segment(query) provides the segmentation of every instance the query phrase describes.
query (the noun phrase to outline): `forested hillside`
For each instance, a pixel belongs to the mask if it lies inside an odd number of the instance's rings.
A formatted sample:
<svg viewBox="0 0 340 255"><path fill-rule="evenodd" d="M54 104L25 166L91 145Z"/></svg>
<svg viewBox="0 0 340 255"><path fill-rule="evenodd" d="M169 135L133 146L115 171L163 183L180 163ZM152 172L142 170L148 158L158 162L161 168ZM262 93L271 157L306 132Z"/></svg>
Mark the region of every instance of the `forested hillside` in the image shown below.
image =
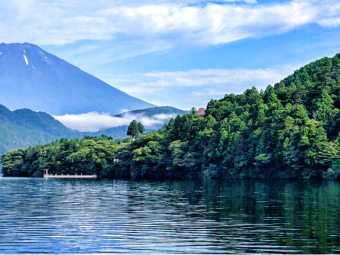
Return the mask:
<svg viewBox="0 0 340 255"><path fill-rule="evenodd" d="M158 133L144 136L130 145L129 149L122 150L120 155L124 161L115 168L119 173L123 170L135 176L185 177L204 174L213 177L286 178L301 178L306 179L317 177L331 178L336 176L340 169L339 139L340 119L339 109L340 105L340 53L333 58L324 58L303 67L290 76L273 86L269 85L265 91L259 91L255 88L248 89L241 95L227 94L222 100L212 100L208 103L205 117L190 114L171 120L166 128Z"/></svg>
<svg viewBox="0 0 340 255"><path fill-rule="evenodd" d="M43 173L43 169L49 169L49 173L68 174L99 174L111 163L114 156L118 149L118 143L111 138L109 138L103 135L101 138L90 137L86 137L82 139L73 139L69 140L64 138L59 141L56 141L44 146L40 145L26 149L20 149L8 152L2 156L3 172L5 176L25 176L42 177Z"/></svg>
<svg viewBox="0 0 340 255"><path fill-rule="evenodd" d="M31 146L46 144L59 139L64 138L70 139L73 138L82 138L85 136L99 136L104 135L116 139L125 138L129 126L120 126L94 132L80 132L76 130L72 130L68 128L48 114L43 112L37 112L27 109L21 109L12 111L0 104L0 155L10 150L21 148L27 148ZM147 129L146 132L151 132L151 129Z"/></svg>
<svg viewBox="0 0 340 255"><path fill-rule="evenodd" d="M145 135L128 144L120 145L113 141L106 140L115 150L103 148L98 154L91 146L86 147L88 151L86 158L93 164L102 164L95 166L96 171L101 177L122 178L192 178L204 176L214 178L297 178L301 179L320 178L336 178L340 170L340 112L340 53L332 58L324 58L303 67L273 86L269 85L263 92L252 88L239 95L227 94L223 99L210 101L207 106L205 117L198 116L195 112L171 119L168 125L160 131ZM25 171L19 173L28 176L46 166L50 167L52 171L57 171L55 165L73 162L70 166L64 165L63 171L69 171L70 167L81 166L85 156L76 157L80 152L77 146L66 148L63 144L79 143L82 141L72 142L64 141L32 149L13 151L2 156L5 173L10 174L24 166ZM66 156L65 150L70 151L72 147L72 156ZM120 162L112 162L113 157L119 158Z"/></svg>
<svg viewBox="0 0 340 255"><path fill-rule="evenodd" d="M23 148L40 144L45 144L60 138L65 137L69 138L74 137L81 137L80 132L69 129L49 115L43 112L37 112L27 109L22 109L11 111L3 105L0 105L0 139L1 143L0 148L0 154L7 152L7 151L19 148Z"/></svg>

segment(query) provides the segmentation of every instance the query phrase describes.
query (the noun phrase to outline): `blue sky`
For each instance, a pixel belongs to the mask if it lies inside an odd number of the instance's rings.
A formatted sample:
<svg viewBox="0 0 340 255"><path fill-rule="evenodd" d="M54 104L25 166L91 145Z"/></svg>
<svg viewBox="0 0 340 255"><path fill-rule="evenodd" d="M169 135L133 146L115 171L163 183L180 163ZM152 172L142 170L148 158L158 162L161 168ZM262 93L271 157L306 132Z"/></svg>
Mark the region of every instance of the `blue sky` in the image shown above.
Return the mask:
<svg viewBox="0 0 340 255"><path fill-rule="evenodd" d="M193 0L132 0L128 1L100 0L93 1L81 0L11 0L2 6L0 13L0 28L2 41L6 43L19 42L33 43L75 65L115 87L144 100L159 105L169 105L184 109L206 106L210 99L218 99L227 93L241 93L247 88L254 86L261 88L279 81L301 66L321 57L334 55L340 51L340 4L338 0L311 1L303 0L282 1L254 0L227 0L215 1Z"/></svg>

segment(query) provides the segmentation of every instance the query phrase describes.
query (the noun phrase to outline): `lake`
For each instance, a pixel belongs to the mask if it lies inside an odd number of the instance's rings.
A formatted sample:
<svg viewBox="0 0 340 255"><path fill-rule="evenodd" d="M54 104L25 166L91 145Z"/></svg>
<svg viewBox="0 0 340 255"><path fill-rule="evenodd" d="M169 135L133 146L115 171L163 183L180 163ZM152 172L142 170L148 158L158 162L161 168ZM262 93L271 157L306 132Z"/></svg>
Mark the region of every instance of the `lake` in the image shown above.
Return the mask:
<svg viewBox="0 0 340 255"><path fill-rule="evenodd" d="M112 252L117 253L275 253L340 253L340 186L339 182L289 181L252 181L246 180L187 182L136 182L109 180L80 180L5 178L0 178L0 253L43 253L47 252L72 253Z"/></svg>

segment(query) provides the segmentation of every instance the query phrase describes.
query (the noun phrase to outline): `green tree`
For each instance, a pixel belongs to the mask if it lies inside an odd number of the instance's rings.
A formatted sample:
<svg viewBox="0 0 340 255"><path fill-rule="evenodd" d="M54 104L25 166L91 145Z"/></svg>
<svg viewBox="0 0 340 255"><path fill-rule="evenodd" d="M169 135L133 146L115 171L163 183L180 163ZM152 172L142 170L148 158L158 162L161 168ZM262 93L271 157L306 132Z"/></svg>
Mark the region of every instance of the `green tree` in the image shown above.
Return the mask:
<svg viewBox="0 0 340 255"><path fill-rule="evenodd" d="M136 120L133 120L130 124L128 128L127 135L131 136L131 139L134 140L139 134L138 124Z"/></svg>
<svg viewBox="0 0 340 255"><path fill-rule="evenodd" d="M191 113L192 115L197 114L197 109L194 107L191 108Z"/></svg>
<svg viewBox="0 0 340 255"><path fill-rule="evenodd" d="M139 134L143 134L145 130L145 128L141 122L138 122L138 128Z"/></svg>

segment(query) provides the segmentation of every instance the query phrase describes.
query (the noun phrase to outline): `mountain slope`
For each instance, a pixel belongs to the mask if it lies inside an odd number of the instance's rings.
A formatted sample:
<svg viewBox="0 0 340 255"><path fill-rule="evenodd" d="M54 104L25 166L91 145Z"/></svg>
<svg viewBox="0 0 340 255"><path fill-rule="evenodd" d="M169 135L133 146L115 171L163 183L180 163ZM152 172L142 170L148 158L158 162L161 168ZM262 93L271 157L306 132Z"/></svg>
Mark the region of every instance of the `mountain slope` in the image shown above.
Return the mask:
<svg viewBox="0 0 340 255"><path fill-rule="evenodd" d="M0 154L4 153L9 150L47 143L63 137L70 138L78 138L83 137L81 133L77 131L69 129L49 115L43 112L35 112L28 109L23 109L12 111L0 104Z"/></svg>
<svg viewBox="0 0 340 255"><path fill-rule="evenodd" d="M106 129L95 132L81 132L76 130L72 130L68 128L48 114L43 112L37 112L27 109L22 109L11 111L3 105L0 105L0 155L10 150L21 148L26 148L30 146L41 145L63 138L71 139L72 138L83 138L85 135L90 136L98 136L105 135L117 139L126 137L128 126L123 126ZM146 130L147 133L153 130Z"/></svg>
<svg viewBox="0 0 340 255"><path fill-rule="evenodd" d="M133 119L143 122L144 126L149 130L156 130L160 129L165 125L168 123L171 118L175 118L178 114L179 115L181 116L185 114L190 113L190 111L186 111L178 109L173 107L166 106L162 106L160 107L156 107L137 110L132 111L119 114L112 116L115 117Z"/></svg>
<svg viewBox="0 0 340 255"><path fill-rule="evenodd" d="M147 117L152 117L153 115L160 114L166 114L183 115L191 112L178 109L173 107L165 106L161 106L159 107L155 107L137 110L135 110L128 112L123 113L114 115L114 117L123 117L127 115L135 115L139 114L144 116Z"/></svg>
<svg viewBox="0 0 340 255"><path fill-rule="evenodd" d="M77 114L94 111L101 112L109 112L113 114L120 112L124 109L132 110L150 107L153 105L128 95L61 59L32 44L6 44L2 43L0 46L0 104L5 105L11 109L27 108L46 112L52 115Z"/></svg>
<svg viewBox="0 0 340 255"><path fill-rule="evenodd" d="M7 122L13 125L23 127L21 128L34 129L41 130L55 136L65 136L69 137L70 135L74 135L80 132L71 130L64 126L63 124L56 120L50 115L44 112L35 112L31 110L27 109L22 109L11 111L3 105L0 105L0 120Z"/></svg>

